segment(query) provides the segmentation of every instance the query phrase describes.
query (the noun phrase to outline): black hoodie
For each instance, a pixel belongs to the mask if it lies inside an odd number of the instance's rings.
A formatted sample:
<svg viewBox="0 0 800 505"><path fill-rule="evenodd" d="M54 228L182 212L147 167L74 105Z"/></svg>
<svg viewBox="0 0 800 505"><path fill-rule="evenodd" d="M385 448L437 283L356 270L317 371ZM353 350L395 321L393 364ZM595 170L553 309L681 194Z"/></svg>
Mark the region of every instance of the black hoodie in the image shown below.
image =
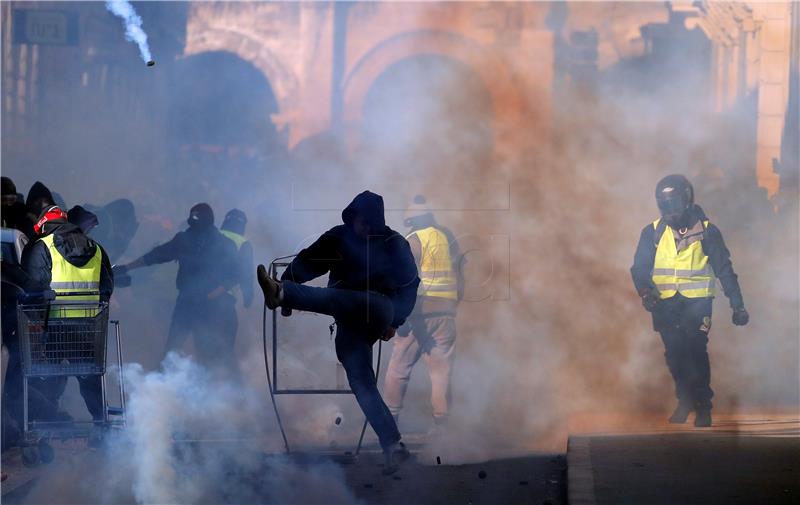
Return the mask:
<svg viewBox="0 0 800 505"><path fill-rule="evenodd" d="M282 280L304 283L329 272L328 287L362 291L374 291L390 297L394 306L394 319L391 325L396 328L402 325L414 307L419 280L416 265L408 243L404 237L385 225L383 198L379 195L366 191L358 195L342 212L343 224L330 229L297 255L282 276ZM370 225L371 233L369 239L360 238L353 229L353 220L358 215L362 215Z"/></svg>
<svg viewBox="0 0 800 505"><path fill-rule="evenodd" d="M84 234L78 226L64 221L54 221L45 225L45 233L54 235L54 244L59 253L70 263L79 267L84 265L92 259L99 247L103 254L99 290L101 294L101 299L107 301L110 297L114 288L112 271L108 256L99 244ZM23 252L22 259L22 267L28 276L26 290L29 294L50 290L52 260L49 249L43 241L37 240L28 244Z"/></svg>

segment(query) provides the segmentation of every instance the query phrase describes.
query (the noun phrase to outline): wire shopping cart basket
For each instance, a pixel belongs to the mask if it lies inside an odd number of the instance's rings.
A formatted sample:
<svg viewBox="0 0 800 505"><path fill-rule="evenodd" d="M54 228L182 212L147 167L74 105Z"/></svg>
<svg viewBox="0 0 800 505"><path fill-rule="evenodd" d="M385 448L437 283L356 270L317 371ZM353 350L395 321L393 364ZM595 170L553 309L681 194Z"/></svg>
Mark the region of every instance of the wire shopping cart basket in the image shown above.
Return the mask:
<svg viewBox="0 0 800 505"><path fill-rule="evenodd" d="M48 300L18 305L17 311L23 379L23 408L24 430L23 461L30 466L40 461L49 463L53 458L53 451L48 442L53 438L84 438L101 437L104 430L113 427L122 427L125 423L121 336L119 321L109 321L115 326L117 367L120 407L108 407L105 379L107 361L109 316L108 303L96 300L99 293L76 292L72 293L59 293L55 301L51 293ZM29 391L31 379L47 379L75 376L83 378L94 376L100 377L100 399L102 410L102 418L84 422L76 421L63 422L48 420L31 420L29 410Z"/></svg>

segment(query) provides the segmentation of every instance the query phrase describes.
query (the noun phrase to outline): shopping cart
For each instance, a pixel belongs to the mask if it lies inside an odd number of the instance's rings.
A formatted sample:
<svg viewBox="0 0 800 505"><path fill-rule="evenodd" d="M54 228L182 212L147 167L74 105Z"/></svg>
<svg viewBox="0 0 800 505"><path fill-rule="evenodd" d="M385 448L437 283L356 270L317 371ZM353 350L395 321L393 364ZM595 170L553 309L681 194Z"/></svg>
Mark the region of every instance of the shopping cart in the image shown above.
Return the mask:
<svg viewBox="0 0 800 505"><path fill-rule="evenodd" d="M53 460L54 453L49 440L79 438L100 439L109 428L119 428L125 425L125 399L122 375L122 355L121 334L119 321L109 319L109 308L107 302L86 301L87 297L95 296L99 293L75 292L59 293L57 300L53 291L42 294L27 295L18 306L17 313L23 376L23 419L24 433L22 455L24 464L31 466L39 462L48 463ZM53 421L31 420L29 416L29 380L38 378L43 379L68 376L100 376L103 416L102 420L61 422ZM110 407L107 400L105 379L107 356L107 336L109 322L115 327L118 380L120 407ZM36 303L25 303L37 298Z"/></svg>

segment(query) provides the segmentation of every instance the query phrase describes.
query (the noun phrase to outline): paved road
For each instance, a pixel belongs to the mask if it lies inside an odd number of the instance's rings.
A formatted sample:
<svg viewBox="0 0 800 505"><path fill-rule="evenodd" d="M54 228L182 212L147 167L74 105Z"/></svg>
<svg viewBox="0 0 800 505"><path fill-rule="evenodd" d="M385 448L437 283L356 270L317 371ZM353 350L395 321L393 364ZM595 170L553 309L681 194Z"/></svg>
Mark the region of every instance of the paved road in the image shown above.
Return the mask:
<svg viewBox="0 0 800 505"><path fill-rule="evenodd" d="M245 447L222 446L215 448L176 446L181 458L191 459L192 464L180 469L188 479L198 481L199 489L169 490L178 502L182 493L192 503L299 503L436 504L511 504L566 505L566 461L563 455L540 454L462 465L408 463L395 476L382 476L382 455L373 449L364 452L357 461L340 455L313 453L296 454L290 457L251 452ZM3 493L3 504L28 504L51 503L69 504L108 503L120 504L137 502L132 490L133 482L124 464L101 452L73 446L57 448L57 461L28 474L28 484L17 485L13 491ZM6 471L15 472L14 462L9 462ZM199 479L191 474L200 468Z"/></svg>
<svg viewBox="0 0 800 505"><path fill-rule="evenodd" d="M675 427L665 426L663 430L652 429L633 434L617 433L590 434L570 437L568 453L570 505L626 505L680 505L800 504L800 419L784 416L726 416L716 421L712 429L695 429L689 426Z"/></svg>

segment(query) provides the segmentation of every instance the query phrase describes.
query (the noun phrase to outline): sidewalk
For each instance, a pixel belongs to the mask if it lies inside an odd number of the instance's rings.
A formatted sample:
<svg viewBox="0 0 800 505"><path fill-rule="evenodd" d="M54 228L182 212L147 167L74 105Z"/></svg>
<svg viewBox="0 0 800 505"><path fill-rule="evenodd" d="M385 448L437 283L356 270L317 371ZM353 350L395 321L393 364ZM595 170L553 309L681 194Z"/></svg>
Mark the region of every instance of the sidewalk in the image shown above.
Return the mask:
<svg viewBox="0 0 800 505"><path fill-rule="evenodd" d="M716 416L714 427L707 429L696 429L690 424L678 426L657 426L637 431L595 433L570 436L567 453L569 504L575 505L614 504L656 505L725 504L781 504L800 503L800 417L776 416Z"/></svg>

